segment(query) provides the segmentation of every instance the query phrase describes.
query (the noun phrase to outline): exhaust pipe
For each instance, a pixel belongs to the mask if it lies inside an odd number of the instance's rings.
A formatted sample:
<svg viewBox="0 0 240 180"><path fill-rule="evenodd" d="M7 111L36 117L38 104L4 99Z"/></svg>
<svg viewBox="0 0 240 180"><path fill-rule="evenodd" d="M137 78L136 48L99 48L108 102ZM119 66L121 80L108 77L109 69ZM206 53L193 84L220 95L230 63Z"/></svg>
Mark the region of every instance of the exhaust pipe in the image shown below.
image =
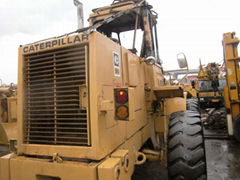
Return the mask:
<svg viewBox="0 0 240 180"><path fill-rule="evenodd" d="M82 3L77 0L72 0L74 1L74 5L77 7L77 11L78 25L78 29L80 29L84 28L84 23L83 8L83 3Z"/></svg>

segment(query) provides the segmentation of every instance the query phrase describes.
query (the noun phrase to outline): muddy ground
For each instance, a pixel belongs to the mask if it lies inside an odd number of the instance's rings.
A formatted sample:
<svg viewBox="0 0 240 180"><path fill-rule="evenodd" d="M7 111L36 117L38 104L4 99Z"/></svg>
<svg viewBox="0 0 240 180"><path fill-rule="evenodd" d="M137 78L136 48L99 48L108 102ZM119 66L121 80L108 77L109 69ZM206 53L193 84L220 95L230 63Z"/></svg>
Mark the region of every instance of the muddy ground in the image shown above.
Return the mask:
<svg viewBox="0 0 240 180"><path fill-rule="evenodd" d="M236 140L230 139L206 139L205 142L206 151L207 165L208 180L236 180L240 179L240 144L235 141ZM162 167L159 162L148 162L141 166L136 167L135 173L132 178L134 180L167 180L167 169Z"/></svg>
<svg viewBox="0 0 240 180"><path fill-rule="evenodd" d="M240 179L240 144L238 143L234 140L216 140L212 139L210 140L206 140L205 144L206 146L207 167L208 176L208 180L235 180Z"/></svg>

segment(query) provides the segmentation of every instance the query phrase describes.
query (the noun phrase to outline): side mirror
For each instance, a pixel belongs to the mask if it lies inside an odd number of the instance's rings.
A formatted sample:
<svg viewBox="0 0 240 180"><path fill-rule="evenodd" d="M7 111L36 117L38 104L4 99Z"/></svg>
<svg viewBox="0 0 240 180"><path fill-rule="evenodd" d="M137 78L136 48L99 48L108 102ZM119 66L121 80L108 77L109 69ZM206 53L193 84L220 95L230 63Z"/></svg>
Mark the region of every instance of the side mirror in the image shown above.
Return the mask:
<svg viewBox="0 0 240 180"><path fill-rule="evenodd" d="M188 68L188 65L186 57L184 53L179 53L178 55L177 53L177 58L179 66L181 69L184 68Z"/></svg>

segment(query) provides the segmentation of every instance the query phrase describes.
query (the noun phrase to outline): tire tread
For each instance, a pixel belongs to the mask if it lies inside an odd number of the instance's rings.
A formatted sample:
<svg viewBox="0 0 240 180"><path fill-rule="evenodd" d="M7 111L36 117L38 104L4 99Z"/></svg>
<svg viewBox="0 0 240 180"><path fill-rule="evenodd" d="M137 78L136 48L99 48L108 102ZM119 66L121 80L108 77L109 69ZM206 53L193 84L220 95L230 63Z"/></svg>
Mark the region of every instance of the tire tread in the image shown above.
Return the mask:
<svg viewBox="0 0 240 180"><path fill-rule="evenodd" d="M188 111L184 111L176 113L170 118L169 126L170 126L169 130L168 157L168 171L170 180L176 180L180 179L187 180L191 180L206 179L206 168L205 149L201 123L200 116L198 112L190 110L186 110Z"/></svg>

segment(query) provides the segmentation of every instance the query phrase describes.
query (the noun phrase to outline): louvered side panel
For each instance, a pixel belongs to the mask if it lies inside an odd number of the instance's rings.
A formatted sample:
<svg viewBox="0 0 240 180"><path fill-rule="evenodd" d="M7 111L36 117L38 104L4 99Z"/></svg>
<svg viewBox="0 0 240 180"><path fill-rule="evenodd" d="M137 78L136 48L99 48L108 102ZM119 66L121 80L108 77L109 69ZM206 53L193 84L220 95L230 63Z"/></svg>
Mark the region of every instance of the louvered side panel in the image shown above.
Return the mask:
<svg viewBox="0 0 240 180"><path fill-rule="evenodd" d="M90 145L88 112L87 109L80 109L80 97L79 88L83 85L87 85L86 66L88 54L88 45L79 45L66 48L61 48L59 49L26 55L24 57L25 106L24 117L24 143L29 144L67 145L86 146Z"/></svg>

